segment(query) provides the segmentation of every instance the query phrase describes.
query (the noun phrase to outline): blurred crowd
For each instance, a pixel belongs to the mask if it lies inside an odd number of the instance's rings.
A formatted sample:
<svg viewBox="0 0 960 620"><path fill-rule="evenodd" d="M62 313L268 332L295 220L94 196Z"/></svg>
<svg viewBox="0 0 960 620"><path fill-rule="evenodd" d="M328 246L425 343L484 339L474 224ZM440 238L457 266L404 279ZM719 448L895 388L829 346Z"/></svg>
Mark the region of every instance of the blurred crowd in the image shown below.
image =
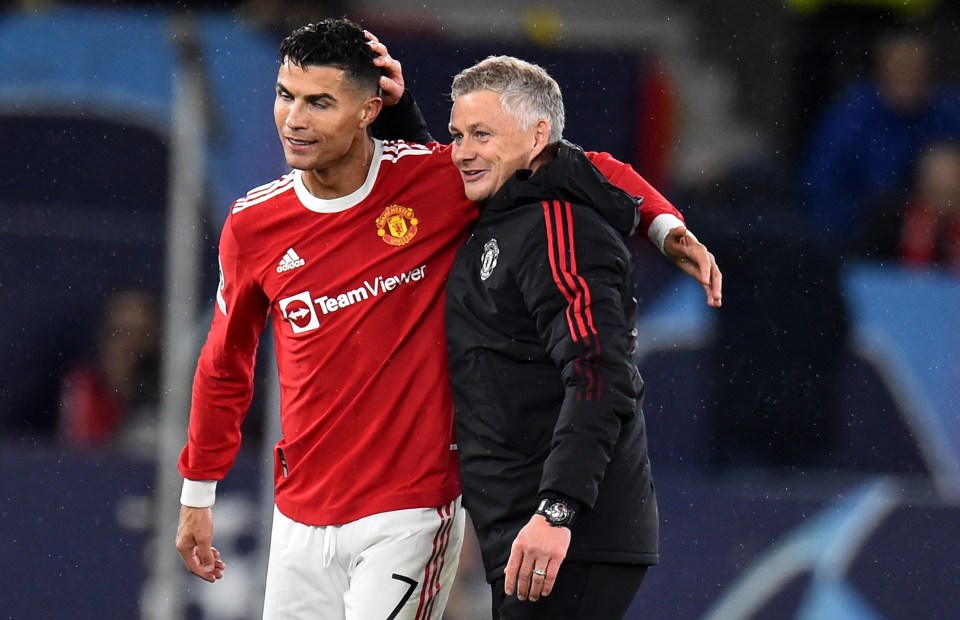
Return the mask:
<svg viewBox="0 0 960 620"><path fill-rule="evenodd" d="M717 315L717 336L711 347L712 388L706 402L712 463L718 466L831 466L830 459L845 438L840 408L844 404L840 376L850 360L850 317L842 286L842 270L849 262L866 261L895 269L935 271L960 276L957 265L960 188L960 92L951 80L938 76L938 60L944 54L914 25L897 25L880 29L863 44L864 70L839 83L833 92L823 93L806 131L800 135L792 158L756 158L736 163L709 184L691 188L685 203L724 269L726 287L723 311Z"/></svg>

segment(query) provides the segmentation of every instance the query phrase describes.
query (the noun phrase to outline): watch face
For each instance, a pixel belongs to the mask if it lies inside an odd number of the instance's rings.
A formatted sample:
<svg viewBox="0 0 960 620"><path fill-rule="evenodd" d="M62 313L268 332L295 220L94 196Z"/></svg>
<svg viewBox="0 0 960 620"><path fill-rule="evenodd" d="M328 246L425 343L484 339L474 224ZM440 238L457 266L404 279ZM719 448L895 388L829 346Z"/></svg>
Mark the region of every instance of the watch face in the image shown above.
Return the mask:
<svg viewBox="0 0 960 620"><path fill-rule="evenodd" d="M566 505L560 502L555 502L546 507L546 516L550 522L558 524L566 522L570 515L570 510Z"/></svg>
<svg viewBox="0 0 960 620"><path fill-rule="evenodd" d="M555 500L543 499L535 512L545 517L548 523L554 526L568 526L572 521L574 517L574 512L567 504L560 500Z"/></svg>

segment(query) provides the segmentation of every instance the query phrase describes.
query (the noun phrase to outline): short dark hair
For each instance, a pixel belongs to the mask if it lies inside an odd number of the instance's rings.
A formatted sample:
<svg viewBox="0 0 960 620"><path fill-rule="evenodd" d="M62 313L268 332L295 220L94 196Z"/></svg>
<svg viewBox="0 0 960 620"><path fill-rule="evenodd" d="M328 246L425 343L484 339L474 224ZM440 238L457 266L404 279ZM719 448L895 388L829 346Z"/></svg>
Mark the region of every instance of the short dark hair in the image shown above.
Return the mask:
<svg viewBox="0 0 960 620"><path fill-rule="evenodd" d="M375 54L368 44L362 28L357 24L345 19L325 19L319 22L308 24L296 29L282 41L280 48L280 62L288 61L300 67L323 66L330 66L344 71L347 77L359 85L374 92L378 91L381 69L373 64Z"/></svg>

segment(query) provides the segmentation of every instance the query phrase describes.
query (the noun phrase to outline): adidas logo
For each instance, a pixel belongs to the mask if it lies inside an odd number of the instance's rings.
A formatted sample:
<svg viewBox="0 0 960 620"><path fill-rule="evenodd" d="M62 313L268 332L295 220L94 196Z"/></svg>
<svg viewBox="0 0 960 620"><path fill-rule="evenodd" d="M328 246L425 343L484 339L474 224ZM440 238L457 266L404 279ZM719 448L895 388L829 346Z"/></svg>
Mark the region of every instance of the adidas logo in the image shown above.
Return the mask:
<svg viewBox="0 0 960 620"><path fill-rule="evenodd" d="M298 256L294 249L289 248L279 263L276 269L277 273L282 273L305 265L305 260Z"/></svg>

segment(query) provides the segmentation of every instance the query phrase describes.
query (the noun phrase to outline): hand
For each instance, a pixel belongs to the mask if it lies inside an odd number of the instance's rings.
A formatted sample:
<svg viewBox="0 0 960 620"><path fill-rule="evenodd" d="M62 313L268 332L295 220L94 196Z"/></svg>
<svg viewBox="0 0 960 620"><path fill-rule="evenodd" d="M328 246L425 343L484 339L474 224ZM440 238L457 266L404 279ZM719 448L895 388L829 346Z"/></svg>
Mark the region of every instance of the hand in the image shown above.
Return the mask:
<svg viewBox="0 0 960 620"><path fill-rule="evenodd" d="M711 307L720 307L722 303L722 275L716 263L715 258L707 249L686 227L681 225L670 230L664 241L664 253L682 270L695 279L703 286L707 299L707 304Z"/></svg>
<svg viewBox="0 0 960 620"><path fill-rule="evenodd" d="M176 546L186 567L193 574L211 583L222 578L225 564L220 558L220 552L215 548L211 546L213 531L212 509L181 506L178 529L176 539Z"/></svg>
<svg viewBox="0 0 960 620"><path fill-rule="evenodd" d="M551 526L542 515L534 515L528 523L519 533L512 545L511 552L505 571L505 593L509 596L516 592L519 600L537 601L539 597L549 595L555 583L558 572L570 545L571 533L569 528ZM546 571L545 575L535 574L533 570Z"/></svg>
<svg viewBox="0 0 960 620"><path fill-rule="evenodd" d="M373 63L384 70L384 75L380 77L381 97L385 106L397 105L405 89L401 63L390 56L386 46L380 42L370 31L364 31L370 46L377 55Z"/></svg>

